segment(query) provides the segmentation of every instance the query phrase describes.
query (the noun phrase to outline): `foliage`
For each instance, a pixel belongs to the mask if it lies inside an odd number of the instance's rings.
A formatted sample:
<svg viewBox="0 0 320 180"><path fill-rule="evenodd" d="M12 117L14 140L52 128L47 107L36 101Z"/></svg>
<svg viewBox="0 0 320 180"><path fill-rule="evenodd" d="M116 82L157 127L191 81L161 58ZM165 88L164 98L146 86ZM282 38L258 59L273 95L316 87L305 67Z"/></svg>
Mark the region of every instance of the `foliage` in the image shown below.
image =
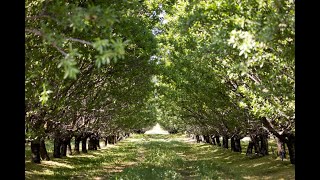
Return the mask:
<svg viewBox="0 0 320 180"><path fill-rule="evenodd" d="M36 136L42 136L49 135L58 130L63 131L67 129L75 131L98 131L102 133L110 133L121 130L126 131L152 123L154 114L152 106L147 104L154 88L151 79L156 72L154 62L150 61L150 57L157 52L156 40L151 30L153 20L149 17L152 12L144 2L136 1L132 2L120 1L75 1L38 1L26 1L26 25L25 29L26 39L26 55L25 62L26 72L25 91L26 113L26 137L32 139ZM134 123L137 127L131 127ZM136 31L139 35L135 36Z"/></svg>
<svg viewBox="0 0 320 180"><path fill-rule="evenodd" d="M165 101L167 105L159 106L163 112L168 112L173 108L187 129L191 129L195 133L213 133L223 134L227 132L232 134L241 131L245 136L253 127L264 125L271 132L279 137L283 134L295 134L295 101L294 58L295 54L294 37L295 33L294 26L294 1L262 1L258 0L252 1L206 1L198 0L193 2L183 1L177 1L173 4L162 5L166 13L165 19L167 23L158 26L163 31L158 36L161 51L158 54L159 63L162 74L158 76L160 93L160 101Z"/></svg>

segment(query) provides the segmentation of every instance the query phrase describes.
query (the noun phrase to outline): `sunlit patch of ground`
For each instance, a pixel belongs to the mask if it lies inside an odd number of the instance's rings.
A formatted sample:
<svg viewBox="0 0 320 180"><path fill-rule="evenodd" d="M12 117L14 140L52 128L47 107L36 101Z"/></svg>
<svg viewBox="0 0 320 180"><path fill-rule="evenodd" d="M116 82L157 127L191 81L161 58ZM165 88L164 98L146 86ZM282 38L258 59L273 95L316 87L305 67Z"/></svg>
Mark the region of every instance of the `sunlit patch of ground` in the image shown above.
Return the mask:
<svg viewBox="0 0 320 180"><path fill-rule="evenodd" d="M68 154L68 157L73 158L79 158L83 157L88 158L95 158L95 156L91 154L76 154L78 155L69 156Z"/></svg>
<svg viewBox="0 0 320 180"><path fill-rule="evenodd" d="M42 175L53 175L54 173L54 171L47 169L46 169L39 171L35 170L31 171L25 171L26 174L30 174L31 176L31 174Z"/></svg>
<svg viewBox="0 0 320 180"><path fill-rule="evenodd" d="M73 169L74 167L68 164L64 163L57 162L53 161L42 161L41 164L45 166L54 167L62 167L66 168Z"/></svg>

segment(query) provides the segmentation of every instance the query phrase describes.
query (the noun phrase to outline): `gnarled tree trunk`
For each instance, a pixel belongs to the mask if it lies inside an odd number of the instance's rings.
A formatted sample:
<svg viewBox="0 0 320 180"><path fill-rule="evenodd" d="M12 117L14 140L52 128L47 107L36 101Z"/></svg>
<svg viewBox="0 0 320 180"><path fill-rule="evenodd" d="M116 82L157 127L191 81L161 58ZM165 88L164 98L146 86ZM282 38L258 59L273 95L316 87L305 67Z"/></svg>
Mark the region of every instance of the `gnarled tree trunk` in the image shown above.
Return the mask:
<svg viewBox="0 0 320 180"><path fill-rule="evenodd" d="M31 141L31 145L32 161L34 163L40 163L41 159L40 158L40 140L38 139Z"/></svg>
<svg viewBox="0 0 320 180"><path fill-rule="evenodd" d="M67 139L65 138L61 138L61 147L60 152L61 150L61 155L62 157L66 156L67 152Z"/></svg>
<svg viewBox="0 0 320 180"><path fill-rule="evenodd" d="M107 146L108 142L108 136L106 136L105 139L105 146Z"/></svg>
<svg viewBox="0 0 320 180"><path fill-rule="evenodd" d="M197 143L200 143L200 136L198 135L195 136L196 138Z"/></svg>
<svg viewBox="0 0 320 180"><path fill-rule="evenodd" d="M234 149L235 152L242 152L241 142L241 138L239 136L235 136L234 140L235 144Z"/></svg>
<svg viewBox="0 0 320 180"><path fill-rule="evenodd" d="M295 164L295 136L292 134L291 133L288 137L288 139L286 143L288 148L290 160L291 164Z"/></svg>
<svg viewBox="0 0 320 180"><path fill-rule="evenodd" d="M211 141L213 145L216 145L216 142L214 136L212 134L211 139Z"/></svg>
<svg viewBox="0 0 320 180"><path fill-rule="evenodd" d="M209 136L210 135L203 135L204 140L206 143L210 143Z"/></svg>
<svg viewBox="0 0 320 180"><path fill-rule="evenodd" d="M54 148L53 157L56 158L61 158L61 150L60 152L61 148L61 140L59 136L57 135L58 136L54 137Z"/></svg>
<svg viewBox="0 0 320 180"><path fill-rule="evenodd" d="M100 144L100 137L101 136L97 135L95 140L96 146L97 148L101 149Z"/></svg>
<svg viewBox="0 0 320 180"><path fill-rule="evenodd" d="M40 155L42 160L46 160L49 161L50 159L50 157L49 157L46 149L45 142L44 138L41 138L40 143Z"/></svg>
<svg viewBox="0 0 320 180"><path fill-rule="evenodd" d="M91 135L89 139L88 150L97 150L96 143L96 139L95 135Z"/></svg>
<svg viewBox="0 0 320 180"><path fill-rule="evenodd" d="M87 136L82 136L81 140L82 146L82 151L83 153L87 153Z"/></svg>
<svg viewBox="0 0 320 180"><path fill-rule="evenodd" d="M277 156L281 158L282 154L284 159L285 157L286 159L286 154L282 152L285 152L285 143L283 143L280 139L276 137L277 147Z"/></svg>
<svg viewBox="0 0 320 180"><path fill-rule="evenodd" d="M251 138L253 145L253 149L254 147L255 154L260 155L261 155L261 152L259 142L259 136L257 135L252 135Z"/></svg>
<svg viewBox="0 0 320 180"><path fill-rule="evenodd" d="M75 144L74 153L76 154L80 154L80 146L79 148L80 144L82 135L81 137L81 135L77 135L76 137L75 135Z"/></svg>
<svg viewBox="0 0 320 180"><path fill-rule="evenodd" d="M123 138L123 136L119 134L118 133L116 140L117 138L117 142L122 140Z"/></svg>
<svg viewBox="0 0 320 180"><path fill-rule="evenodd" d="M221 146L220 137L221 136L215 136L216 141L218 146Z"/></svg>
<svg viewBox="0 0 320 180"><path fill-rule="evenodd" d="M235 151L235 139L233 135L231 138L231 151Z"/></svg>
<svg viewBox="0 0 320 180"><path fill-rule="evenodd" d="M116 143L115 138L116 138L115 135L110 135L109 137L108 135L108 140L109 144L112 143L110 144L115 144Z"/></svg>
<svg viewBox="0 0 320 180"><path fill-rule="evenodd" d="M229 139L228 135L224 135L226 136L223 136L223 148L224 148L228 149L229 145L228 147L228 139Z"/></svg>
<svg viewBox="0 0 320 180"><path fill-rule="evenodd" d="M68 155L72 155L71 142L72 136L71 136L69 137L68 137L66 141L67 147L67 151Z"/></svg>
<svg viewBox="0 0 320 180"><path fill-rule="evenodd" d="M246 155L251 155L253 150L254 143L250 140L248 145Z"/></svg>
<svg viewBox="0 0 320 180"><path fill-rule="evenodd" d="M260 136L261 145L260 150L262 155L269 155L268 148L268 134L266 133L262 134Z"/></svg>

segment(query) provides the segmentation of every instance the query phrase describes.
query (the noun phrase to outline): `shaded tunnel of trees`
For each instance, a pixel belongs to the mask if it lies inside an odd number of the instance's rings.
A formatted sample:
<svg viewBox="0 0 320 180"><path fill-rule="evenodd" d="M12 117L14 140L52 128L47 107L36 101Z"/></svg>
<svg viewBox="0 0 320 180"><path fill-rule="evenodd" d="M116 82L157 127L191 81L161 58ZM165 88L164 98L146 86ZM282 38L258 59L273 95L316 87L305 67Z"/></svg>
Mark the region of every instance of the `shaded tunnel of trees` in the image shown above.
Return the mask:
<svg viewBox="0 0 320 180"><path fill-rule="evenodd" d="M44 142L49 138L54 142L53 158L60 158L72 153L77 154L99 149L99 140L114 144L133 133L142 133L157 122L171 133L185 132L197 140L230 149L235 152L242 152L240 141L243 137L251 137L246 151L247 155L268 156L268 139L272 136L276 137L279 157L287 148L291 164L295 164L295 22L294 1L274 0L266 0L224 1L220 0L170 1L157 0L147 1L90 0L76 1L53 1L27 0L25 6L25 136L26 142L31 142L32 160L35 164L50 159ZM75 147L70 147L73 140Z"/></svg>

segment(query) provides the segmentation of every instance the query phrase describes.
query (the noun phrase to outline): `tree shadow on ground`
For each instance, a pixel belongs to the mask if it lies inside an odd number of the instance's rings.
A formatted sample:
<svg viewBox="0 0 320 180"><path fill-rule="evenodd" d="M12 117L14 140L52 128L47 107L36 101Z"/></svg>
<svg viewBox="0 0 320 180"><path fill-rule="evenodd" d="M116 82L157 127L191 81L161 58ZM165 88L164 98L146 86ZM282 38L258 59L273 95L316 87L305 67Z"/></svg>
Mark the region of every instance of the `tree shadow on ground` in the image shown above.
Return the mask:
<svg viewBox="0 0 320 180"><path fill-rule="evenodd" d="M276 160L271 156L267 156L259 158L253 159L240 153L231 152L231 150L203 143L188 143L181 141L181 137L176 136L160 135L139 135L118 143L116 146L112 146L112 148L102 149L95 151L89 151L89 153L69 156L62 158L53 158L52 161L43 161L42 164L33 164L29 161L26 161L26 179L121 179L153 179L151 180L164 179L294 179L294 168L289 161L282 161ZM140 139L136 141L130 141L133 139Z"/></svg>

